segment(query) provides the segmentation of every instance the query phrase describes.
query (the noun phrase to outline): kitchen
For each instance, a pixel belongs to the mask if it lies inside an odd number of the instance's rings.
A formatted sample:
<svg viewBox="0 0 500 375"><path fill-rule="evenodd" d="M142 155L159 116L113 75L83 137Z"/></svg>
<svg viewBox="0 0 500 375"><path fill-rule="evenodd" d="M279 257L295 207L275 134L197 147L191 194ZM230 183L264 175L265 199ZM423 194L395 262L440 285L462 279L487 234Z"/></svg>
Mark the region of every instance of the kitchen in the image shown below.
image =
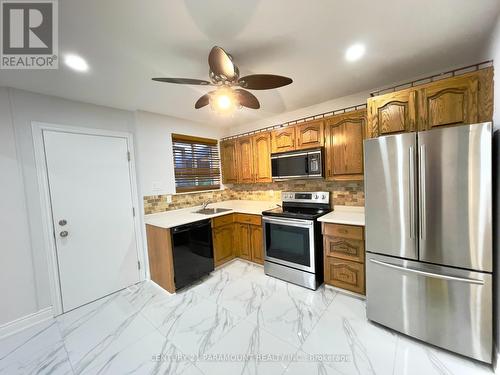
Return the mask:
<svg viewBox="0 0 500 375"><path fill-rule="evenodd" d="M431 4L441 10L428 16L425 6L399 9L389 0L400 31L410 24L417 31L410 45L396 38L391 46L389 27L377 32L375 16L384 13L374 5L358 16L359 29L341 33L342 14L356 14L354 5L318 4L309 8L295 2L286 18L298 21L303 13L324 21L335 16L338 27L318 21L302 34L281 19L279 32L269 25L270 17L279 13L279 4L246 3L224 23L212 7L188 1L168 5L156 0L150 10L128 2L120 7L121 20L132 20L137 13L150 20L136 35L118 22L110 8L99 16L94 3L87 9L78 3L58 4L61 59L58 70L0 70L0 118L6 179L4 199L3 261L2 291L6 302L0 310L0 373L135 373L210 374L214 373L331 374L495 373L498 352L496 226L495 188L499 94L493 73L500 58L500 9L494 0L477 7L462 1L463 11L446 18L456 6L446 1ZM312 56L309 43L324 43L328 29L333 26L330 62ZM75 14L87 15L97 23L89 32L97 46L87 45ZM171 33L184 23L188 26L183 47ZM129 52L124 62L120 33L127 35ZM104 41L116 43L108 59L102 51ZM313 71L322 71L324 83L311 78ZM277 40L264 42L263 28ZM227 36L239 35L240 44ZM123 71L132 78L123 83Z"/></svg>

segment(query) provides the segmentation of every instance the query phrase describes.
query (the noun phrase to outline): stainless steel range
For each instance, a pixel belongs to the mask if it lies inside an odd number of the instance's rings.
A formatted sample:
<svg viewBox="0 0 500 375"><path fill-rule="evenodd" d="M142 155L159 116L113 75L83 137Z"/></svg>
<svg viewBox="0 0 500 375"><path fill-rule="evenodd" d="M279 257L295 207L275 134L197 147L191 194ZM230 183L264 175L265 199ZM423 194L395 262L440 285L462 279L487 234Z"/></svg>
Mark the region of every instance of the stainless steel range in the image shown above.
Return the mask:
<svg viewBox="0 0 500 375"><path fill-rule="evenodd" d="M267 275L273 276L314 290L323 283L323 255L320 223L316 220L330 211L329 192L282 192L282 207L263 212L264 239L265 257L264 268Z"/></svg>

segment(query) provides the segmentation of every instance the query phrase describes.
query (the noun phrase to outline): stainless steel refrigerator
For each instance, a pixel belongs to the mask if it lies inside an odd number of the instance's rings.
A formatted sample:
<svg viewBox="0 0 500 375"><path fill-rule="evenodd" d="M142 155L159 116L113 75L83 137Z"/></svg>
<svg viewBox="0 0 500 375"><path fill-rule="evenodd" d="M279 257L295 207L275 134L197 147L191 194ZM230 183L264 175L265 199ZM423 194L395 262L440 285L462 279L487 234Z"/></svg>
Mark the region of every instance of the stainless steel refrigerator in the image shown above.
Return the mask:
<svg viewBox="0 0 500 375"><path fill-rule="evenodd" d="M380 137L365 141L366 257L366 299L368 319L432 344L488 363L492 362L492 175L492 123L484 123Z"/></svg>

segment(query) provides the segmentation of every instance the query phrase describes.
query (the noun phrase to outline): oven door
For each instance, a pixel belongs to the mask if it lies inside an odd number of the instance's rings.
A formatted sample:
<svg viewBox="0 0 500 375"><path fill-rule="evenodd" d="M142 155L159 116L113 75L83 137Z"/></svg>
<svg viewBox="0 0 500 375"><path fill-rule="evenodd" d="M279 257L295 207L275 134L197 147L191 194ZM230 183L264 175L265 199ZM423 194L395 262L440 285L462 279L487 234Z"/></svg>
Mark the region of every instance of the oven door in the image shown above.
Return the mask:
<svg viewBox="0 0 500 375"><path fill-rule="evenodd" d="M288 218L282 218L263 216L264 235L265 260L268 261L301 270L314 273L315 271L315 261L314 224L314 220L304 220Z"/></svg>

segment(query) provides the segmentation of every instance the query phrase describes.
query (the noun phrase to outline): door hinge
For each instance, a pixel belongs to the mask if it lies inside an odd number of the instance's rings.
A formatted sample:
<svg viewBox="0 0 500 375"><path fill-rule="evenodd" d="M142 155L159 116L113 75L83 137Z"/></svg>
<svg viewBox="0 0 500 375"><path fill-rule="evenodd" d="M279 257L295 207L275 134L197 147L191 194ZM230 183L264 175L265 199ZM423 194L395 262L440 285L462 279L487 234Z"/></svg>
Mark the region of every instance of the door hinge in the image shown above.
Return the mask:
<svg viewBox="0 0 500 375"><path fill-rule="evenodd" d="M130 161L131 161L131 156L130 151L127 151L127 160Z"/></svg>
<svg viewBox="0 0 500 375"><path fill-rule="evenodd" d="M141 265L140 261L136 262L138 263L138 269L140 270L141 269Z"/></svg>

